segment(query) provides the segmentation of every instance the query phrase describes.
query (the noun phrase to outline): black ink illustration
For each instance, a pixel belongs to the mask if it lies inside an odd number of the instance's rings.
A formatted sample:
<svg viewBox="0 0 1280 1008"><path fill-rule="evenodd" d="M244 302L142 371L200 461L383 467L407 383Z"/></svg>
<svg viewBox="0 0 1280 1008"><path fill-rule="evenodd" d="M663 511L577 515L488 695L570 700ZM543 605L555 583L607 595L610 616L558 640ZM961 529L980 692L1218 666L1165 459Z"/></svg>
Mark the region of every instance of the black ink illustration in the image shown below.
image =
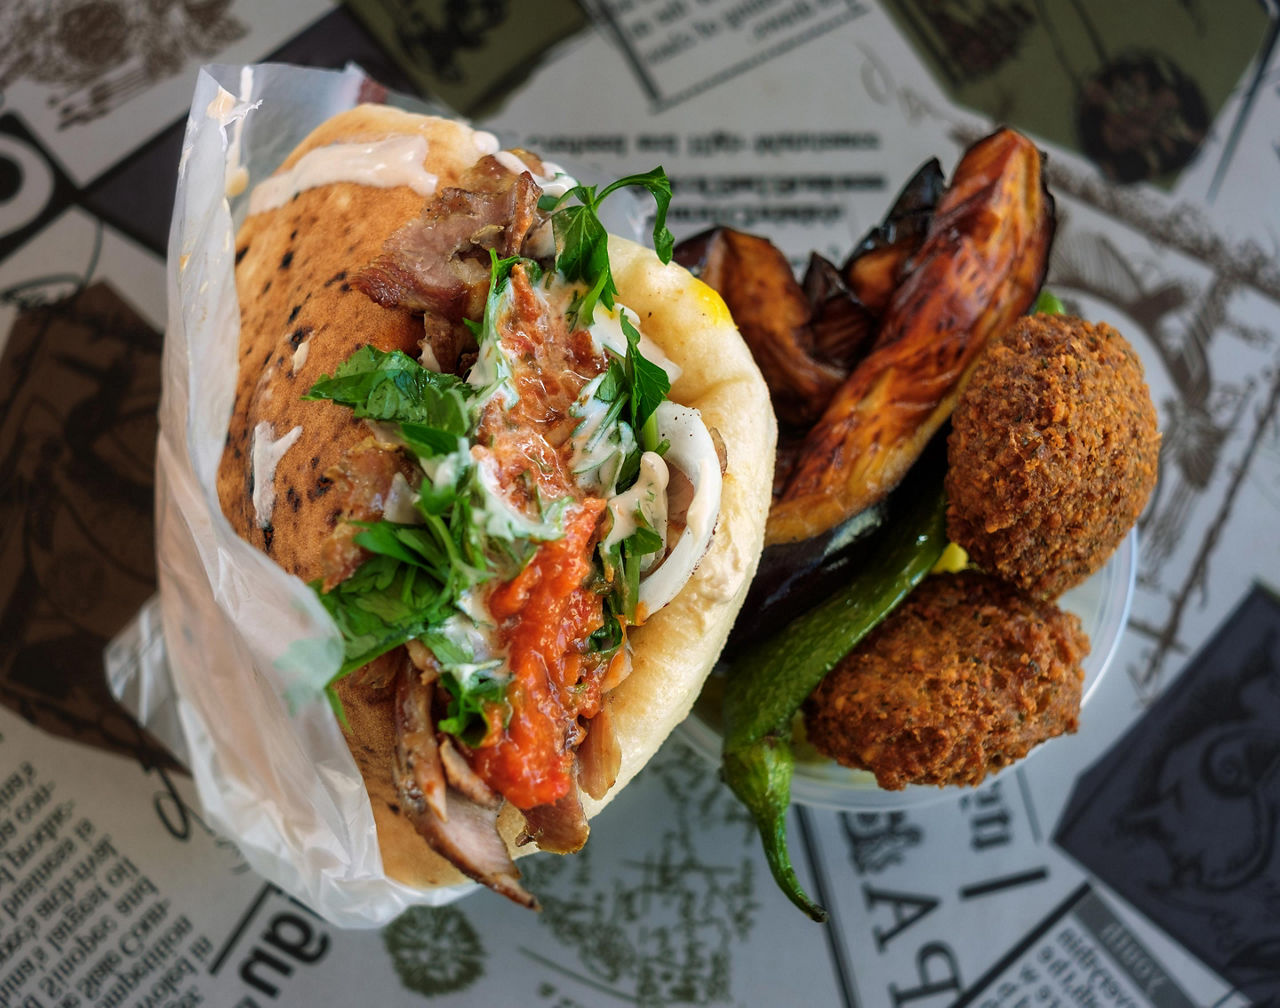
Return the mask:
<svg viewBox="0 0 1280 1008"><path fill-rule="evenodd" d="M506 0L348 0L346 7L410 82L414 91L465 115L477 117L490 113L544 60L550 47L583 30L590 22L577 0L542 0L537 4L519 4Z"/></svg>
<svg viewBox="0 0 1280 1008"><path fill-rule="evenodd" d="M1027 31L1037 22L1028 3L1017 0L987 0L979 5L963 0L906 0L895 5L903 18L911 24L915 33L950 80L956 84L983 79L1017 56Z"/></svg>
<svg viewBox="0 0 1280 1008"><path fill-rule="evenodd" d="M20 309L0 363L0 568L4 573L0 591L0 701L47 730L120 751L142 754L149 765L166 765L171 759L142 733L110 696L101 669L103 648L155 590L152 520L153 474L161 338L105 282L83 286L75 276L47 276L0 293L0 298Z"/></svg>
<svg viewBox="0 0 1280 1008"><path fill-rule="evenodd" d="M1120 184L1147 182L1168 186L1199 156L1211 134L1214 118L1232 96L1238 79L1255 60L1262 40L1264 54L1275 43L1275 8L1239 0L1222 0L1209 19L1195 1L1133 0L1121 6L1102 0L1075 0L1070 4L1033 0L889 0L888 9L954 101L1086 155L1109 182ZM1231 132L1236 134L1251 110L1246 101ZM1230 159L1230 141L1220 157Z"/></svg>
<svg viewBox="0 0 1280 1008"><path fill-rule="evenodd" d="M408 990L430 997L464 990L476 982L483 973L485 950L475 929L460 909L450 906L432 908L419 906L408 909L382 931L383 941L397 975Z"/></svg>
<svg viewBox="0 0 1280 1008"><path fill-rule="evenodd" d="M1207 134L1210 118L1204 97L1195 79L1166 54L1148 50L1112 53L1086 6L1077 3L1071 9L1088 44L1083 53L1071 54L1062 40L1066 26L1057 24L1047 5L1040 4L1044 26L1052 40L1053 52L1073 85L1075 130L1083 150L1113 182L1128 183L1161 178L1188 165ZM1081 62L1094 68L1081 70Z"/></svg>
<svg viewBox="0 0 1280 1008"><path fill-rule="evenodd" d="M920 827L910 824L904 812L843 814L841 822L855 868L862 875L878 873L893 865L900 864L908 852L922 843L924 834Z"/></svg>
<svg viewBox="0 0 1280 1008"><path fill-rule="evenodd" d="M1124 183L1160 178L1188 165L1207 135L1210 119L1204 98L1194 79L1163 54L1135 52L1107 60L1099 70L1080 82L1076 108L1076 124L1083 150L1112 180Z"/></svg>
<svg viewBox="0 0 1280 1008"><path fill-rule="evenodd" d="M1256 587L1184 672L1176 690L1169 691L1082 779L1064 816L1057 840L1064 848L1259 1005L1280 1005L1280 746L1280 597Z"/></svg>
<svg viewBox="0 0 1280 1008"><path fill-rule="evenodd" d="M1224 697L1217 689L1201 698L1181 740L1149 761L1153 765L1147 792L1122 822L1125 829L1150 839L1168 859L1169 879L1158 888L1167 897L1197 890L1209 893L1226 892L1258 880L1272 859L1277 838L1273 833L1280 795L1280 664L1273 656L1280 654L1280 628L1274 628L1244 660L1241 681Z"/></svg>
<svg viewBox="0 0 1280 1008"><path fill-rule="evenodd" d="M57 111L58 128L65 129L102 117L164 78L179 73L190 58L209 59L248 32L230 12L233 0L194 3L181 0L11 0L0 8L0 37L7 40L0 52L0 91L23 79L49 87L49 102Z"/></svg>
<svg viewBox="0 0 1280 1008"><path fill-rule="evenodd" d="M507 18L509 0L445 0L440 11L429 11L411 0L384 0L397 26L397 41L411 60L423 62L444 80L456 83L464 78L459 56L465 51L483 49L491 32Z"/></svg>
<svg viewBox="0 0 1280 1008"><path fill-rule="evenodd" d="M657 778L674 813L667 828L656 834L651 851L641 860L629 860L614 868L613 887L590 886L588 879L601 877L595 837L574 859L533 858L527 873L543 904L542 921L565 951L554 963L525 948L525 954L574 983L565 987L603 990L624 1002L648 1008L672 1004L716 1004L735 1000L730 984L732 950L749 936L758 910L754 864L743 856L754 839L748 818L716 776L690 750L671 745L644 769L650 781ZM709 861L697 838L715 829L736 838L715 861Z"/></svg>
<svg viewBox="0 0 1280 1008"><path fill-rule="evenodd" d="M71 203L76 193L73 186L55 162L15 115L0 116L0 262L6 258L42 229Z"/></svg>

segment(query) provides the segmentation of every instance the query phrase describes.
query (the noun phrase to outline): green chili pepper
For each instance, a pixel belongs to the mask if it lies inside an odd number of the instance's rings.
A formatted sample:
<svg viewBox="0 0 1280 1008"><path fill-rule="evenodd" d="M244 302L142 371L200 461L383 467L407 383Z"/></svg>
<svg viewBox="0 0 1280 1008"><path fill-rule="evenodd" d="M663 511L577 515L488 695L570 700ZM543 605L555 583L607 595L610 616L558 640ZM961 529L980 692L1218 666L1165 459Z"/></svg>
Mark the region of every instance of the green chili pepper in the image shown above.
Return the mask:
<svg viewBox="0 0 1280 1008"><path fill-rule="evenodd" d="M1031 310L1032 314L1038 313L1051 314L1065 314L1065 308L1060 299L1047 289L1042 289L1039 294Z"/></svg>
<svg viewBox="0 0 1280 1008"><path fill-rule="evenodd" d="M904 485L897 494L892 514L869 546L868 555L850 582L827 601L796 619L728 669L724 706L723 770L726 782L756 820L772 875L790 900L817 922L825 921L828 913L805 894L790 863L786 839L786 820L794 762L791 746L792 720L803 702L841 658L854 648L923 578L935 564L946 545L942 466L931 467L924 487Z"/></svg>

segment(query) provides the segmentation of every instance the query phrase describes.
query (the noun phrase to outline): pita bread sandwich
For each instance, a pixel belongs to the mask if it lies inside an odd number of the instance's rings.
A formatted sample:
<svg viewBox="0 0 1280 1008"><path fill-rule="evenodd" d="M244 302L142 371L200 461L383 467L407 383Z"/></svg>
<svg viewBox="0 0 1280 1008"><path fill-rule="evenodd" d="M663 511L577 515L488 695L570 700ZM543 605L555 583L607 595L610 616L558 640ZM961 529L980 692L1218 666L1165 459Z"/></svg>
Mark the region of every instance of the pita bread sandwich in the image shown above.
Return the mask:
<svg viewBox="0 0 1280 1008"><path fill-rule="evenodd" d="M330 690L370 799L386 874L418 888L457 884L465 875L532 907L512 857L527 850L576 851L587 839L588 823L636 773L688 711L725 640L760 556L773 468L775 425L765 385L720 296L669 260L670 238L662 224L670 188L660 170L595 191L527 152L499 150L495 137L453 121L364 104L321 125L254 192L235 250L242 330L235 404L218 477L220 505L237 533L315 589L344 636L345 660ZM656 251L605 233L596 211L603 197L628 184L649 190L657 200Z"/></svg>

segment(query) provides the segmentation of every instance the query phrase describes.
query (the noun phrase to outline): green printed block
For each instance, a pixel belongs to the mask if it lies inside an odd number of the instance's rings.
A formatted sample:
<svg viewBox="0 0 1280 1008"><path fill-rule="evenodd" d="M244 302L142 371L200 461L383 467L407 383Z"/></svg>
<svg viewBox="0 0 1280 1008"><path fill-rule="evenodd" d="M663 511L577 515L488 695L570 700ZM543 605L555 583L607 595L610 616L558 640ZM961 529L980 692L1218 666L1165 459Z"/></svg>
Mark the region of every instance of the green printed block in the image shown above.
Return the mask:
<svg viewBox="0 0 1280 1008"><path fill-rule="evenodd" d="M584 29L590 21L575 0L547 0L520 4L504 0L347 0L346 5L424 94L471 118L494 112L500 100L522 82L554 45Z"/></svg>
<svg viewBox="0 0 1280 1008"><path fill-rule="evenodd" d="M1253 0L1125 0L1043 0L886 0L885 7L914 45L951 100L1088 157L1113 181L1171 183L1196 155L1220 109L1257 54L1269 22L1263 5Z"/></svg>

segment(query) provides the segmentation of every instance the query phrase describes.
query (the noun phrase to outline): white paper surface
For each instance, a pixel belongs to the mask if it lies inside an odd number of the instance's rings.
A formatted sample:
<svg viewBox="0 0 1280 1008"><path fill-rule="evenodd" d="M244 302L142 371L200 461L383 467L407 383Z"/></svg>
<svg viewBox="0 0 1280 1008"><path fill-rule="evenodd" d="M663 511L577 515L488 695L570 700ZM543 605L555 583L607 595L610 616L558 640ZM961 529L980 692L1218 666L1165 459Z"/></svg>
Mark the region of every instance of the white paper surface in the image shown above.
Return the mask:
<svg viewBox="0 0 1280 1008"><path fill-rule="evenodd" d="M1061 219L1051 283L1089 315L1121 326L1142 355L1167 440L1159 490L1144 524L1132 621L1079 733L975 792L922 809L859 815L797 806L789 820L798 872L834 913L825 930L807 925L775 889L746 816L715 779L715 769L674 738L609 810L578 857L531 857L528 874L545 906L535 917L486 892L443 908L412 908L383 930L344 931L312 916L245 867L201 819L190 788L32 728L17 714L0 710L0 1000L58 1003L53 971L76 992L114 952L131 984L143 955L128 934L151 914L195 927L136 989L138 999L234 1006L389 1004L647 1004L912 1006L1066 1003L1082 981L1059 961L1098 962L1137 1004L1165 1008L1175 984L1192 1004L1236 1008L1259 1001L1168 928L1183 914L1224 951L1268 933L1246 914L1276 875L1276 853L1255 882L1223 894L1211 913L1191 873L1166 872L1166 901L1134 905L1053 839L1074 785L1132 723L1161 722L1148 709L1159 693L1227 700L1181 688L1180 676L1245 596L1280 570L1280 473L1276 200L1277 48L1265 69L1244 68L1194 164L1168 189L1110 186L1074 151L1047 144ZM936 154L949 169L965 139L987 121L954 99L889 11L908 3L595 0L598 27L573 38L507 98L501 113L484 125L565 161L591 162L604 177L661 163L684 181L678 225L687 234L723 216L777 237L794 257L814 248L838 255L879 216L920 160ZM77 277L107 282L142 308L162 304L162 268L108 227L100 262L89 255L102 222L75 206L0 263L0 329L38 299L54 303ZM25 920L97 847L103 833L139 871L128 875L109 857L75 886L77 902L100 887L116 901L149 878L158 892L121 912L110 903L75 917ZM190 492L208 527L169 510L162 533L188 544L208 540L216 564L229 565L208 491L193 479ZM39 131L40 113L16 83L4 95L45 144L90 176L102 157ZM235 735L234 723L272 719L211 686L210 738ZM1170 979L1162 990L1134 985L1113 955L1117 935ZM1252 834L1189 805L1184 842L1212 826L1231 844ZM221 636L238 614L209 602L210 587L166 580L202 599ZM1164 19L1231 17L1216 9L1168 0ZM1129 839L1157 878L1168 852L1138 834ZM680 32L716 21L725 28L695 48L678 49ZM24 905L4 902L38 876L50 888ZM113 929L90 957L71 958L73 942ZM1119 766L1153 767L1147 751L1119 753ZM122 105L120 135L150 135ZM69 840L77 856L53 868L44 859ZM136 652L155 649L154 627L141 622ZM166 706L158 690L137 700L157 718ZM20 429L37 445L48 435L33 419ZM837 7L864 14L826 28ZM1095 986L1073 1003L1109 1003ZM26 208L27 189L0 210ZM1246 128L1228 159L1238 115ZM237 72L213 78L235 91ZM169 979L185 960L196 973ZM75 817L49 820L71 802ZM53 796L35 813L36 793Z"/></svg>

